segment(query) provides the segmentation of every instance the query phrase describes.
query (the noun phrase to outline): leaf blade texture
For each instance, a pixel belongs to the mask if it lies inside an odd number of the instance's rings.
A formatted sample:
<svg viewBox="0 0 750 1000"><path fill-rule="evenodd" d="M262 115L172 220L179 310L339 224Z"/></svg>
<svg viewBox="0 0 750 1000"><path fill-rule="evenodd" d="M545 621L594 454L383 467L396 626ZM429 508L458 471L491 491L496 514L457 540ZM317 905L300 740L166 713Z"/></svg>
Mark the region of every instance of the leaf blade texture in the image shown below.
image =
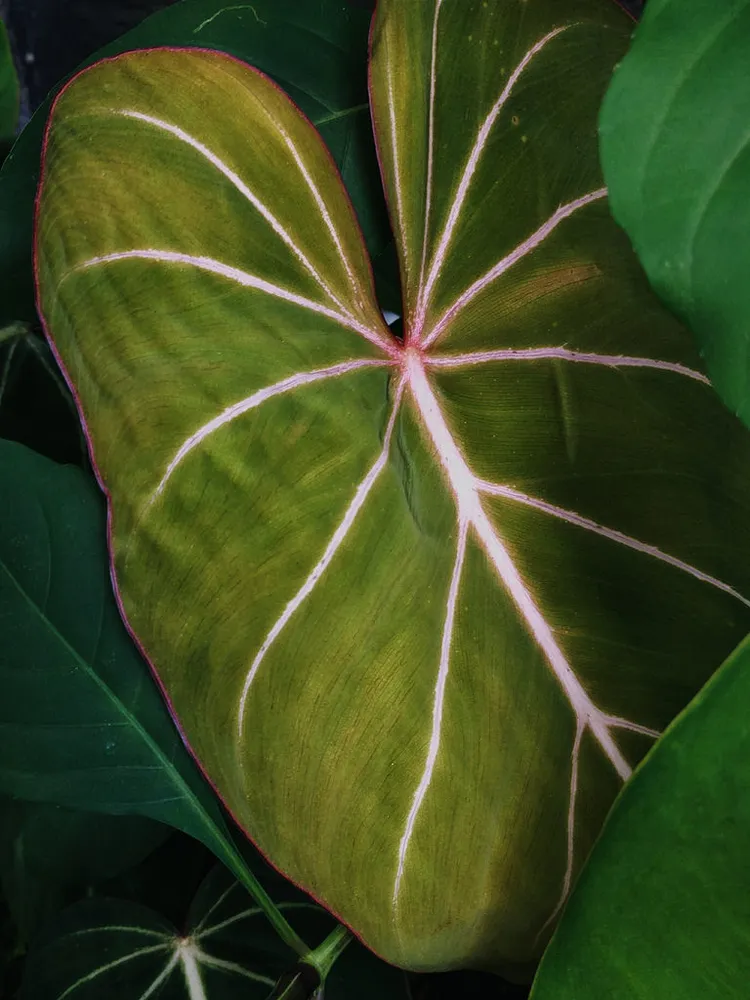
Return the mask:
<svg viewBox="0 0 750 1000"><path fill-rule="evenodd" d="M687 332L658 304L608 211L597 159L596 112L610 72L627 44L628 25L619 11L582 1L561 16L556 5L431 2L414 5L384 1L373 22L370 84L375 133L400 260L404 338L395 337L380 316L364 244L347 194L307 118L260 72L214 52L142 51L97 65L63 91L50 120L38 223L40 308L78 397L112 510L114 571L128 620L153 661L192 748L243 828L284 873L320 899L382 957L416 971L474 964L526 974L540 954L615 795L642 755L748 628L747 534L747 438L715 397Z"/></svg>

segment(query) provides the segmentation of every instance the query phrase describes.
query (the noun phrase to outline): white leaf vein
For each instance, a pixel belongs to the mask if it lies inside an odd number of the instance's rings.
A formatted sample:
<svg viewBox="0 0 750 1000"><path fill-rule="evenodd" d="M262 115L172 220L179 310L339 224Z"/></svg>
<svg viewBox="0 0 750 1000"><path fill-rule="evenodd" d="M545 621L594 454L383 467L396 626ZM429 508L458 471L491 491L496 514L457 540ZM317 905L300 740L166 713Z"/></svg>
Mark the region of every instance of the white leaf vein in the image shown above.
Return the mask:
<svg viewBox="0 0 750 1000"><path fill-rule="evenodd" d="M335 226L329 210L318 188L308 170L296 146L291 138L279 123L275 123L276 127L281 135L315 201L324 223L334 243L340 259L344 265L353 293L357 296L360 307L362 306L360 287L356 279L352 265L344 249L341 237ZM351 316L350 312L336 299L335 300L345 314Z"/></svg>
<svg viewBox="0 0 750 1000"><path fill-rule="evenodd" d="M188 995L189 1000L208 1000L198 961L201 952L189 938L182 940L178 947L178 954Z"/></svg>
<svg viewBox="0 0 750 1000"><path fill-rule="evenodd" d="M427 161L427 173L423 239L419 281L419 288L417 306L417 317L423 317L424 313L423 301L425 293L424 283L427 258L428 237L432 203L433 187L434 155L434 132L437 56L438 23L443 0L436 0L433 22L431 46L431 56L429 90Z"/></svg>
<svg viewBox="0 0 750 1000"><path fill-rule="evenodd" d="M324 317L358 333L390 356L395 356L397 348L380 337L377 332L357 320L264 279L210 257L160 249L144 248L114 252L93 257L76 265L60 278L60 284L73 273L109 263L133 259L149 260L161 263L189 266L218 275L245 287L253 288Z"/></svg>
<svg viewBox="0 0 750 1000"><path fill-rule="evenodd" d="M255 972L237 963L219 958L208 954L201 950L196 948L195 951L195 958L198 963L207 967L234 974L271 987L275 986L276 982L274 979Z"/></svg>
<svg viewBox="0 0 750 1000"><path fill-rule="evenodd" d="M170 944L166 943L135 950L98 967L76 981L59 995L57 1000L63 1000L81 986L86 984L120 966L143 956L165 951L169 949ZM176 963L176 958L167 965L165 970L158 979L158 983L164 980ZM148 993L142 996L139 1000L144 1000Z"/></svg>
<svg viewBox="0 0 750 1000"><path fill-rule="evenodd" d="M428 367L452 369L470 367L487 363L509 361L558 360L616 368L621 367L640 367L675 373L709 385L710 381L706 375L681 363L645 357L622 355L613 355L576 351L560 346L544 346L546 347L511 349L500 349L449 355L426 356L425 361Z"/></svg>
<svg viewBox="0 0 750 1000"><path fill-rule="evenodd" d="M440 747L445 692L450 668L450 659L456 608L467 543L468 521L462 520L459 525L456 557L451 577L448 595L446 613L442 637L439 668L433 699L432 728L425 766L413 799L399 847L397 869L392 898L393 906L397 906L408 850L418 816L431 783Z"/></svg>
<svg viewBox="0 0 750 1000"><path fill-rule="evenodd" d="M575 856L575 814L578 792L579 761L581 744L585 727L581 720L577 719L574 739L571 752L569 793L566 833L566 863L561 892L556 905L538 932L535 939L535 945L549 926L556 920L566 901L572 886Z"/></svg>
<svg viewBox="0 0 750 1000"><path fill-rule="evenodd" d="M488 286L515 264L541 244L560 223L588 204L606 198L607 194L606 187L588 193L561 206L533 233L470 285L442 314L422 341L422 346L426 348L435 342L457 315L467 306Z"/></svg>
<svg viewBox="0 0 750 1000"><path fill-rule="evenodd" d="M387 464L392 436L404 388L404 381L402 377L396 390L394 402L387 426L380 454L356 489L353 497L342 519L334 532L321 557L297 592L287 604L282 613L272 626L257 653L246 675L239 701L237 723L237 737L241 740L249 692L265 656L285 627L315 588L350 531L374 486Z"/></svg>
<svg viewBox="0 0 750 1000"><path fill-rule="evenodd" d="M178 963L179 959L179 955L176 950L167 964L158 976L152 982L140 996L136 1000L146 1000L155 995L162 985L168 979Z"/></svg>
<svg viewBox="0 0 750 1000"><path fill-rule="evenodd" d="M444 707L455 612L468 531L474 534L561 687L575 715L576 727L571 753L569 800L567 823L567 858L561 893L557 906L540 931L540 936L559 913L571 889L574 869L574 838L580 749L584 732L588 730L623 782L630 777L632 769L612 736L612 730L622 729L657 739L660 731L628 719L608 714L596 706L577 677L504 544L496 527L490 522L482 503L482 496L497 495L525 504L660 560L721 590L750 607L750 601L728 584L653 546L573 512L530 496L510 487L486 481L474 475L467 464L449 428L425 371L426 360L418 347L405 350L405 380L455 501L459 536L458 549L448 594L439 669L433 701L433 720L425 767L415 792L400 841L393 893L393 906L397 904L402 887L408 848L413 836L418 816L431 782L440 748L441 722ZM701 374L687 370L679 373L697 377Z"/></svg>
<svg viewBox="0 0 750 1000"><path fill-rule="evenodd" d="M572 669L534 598L522 578L499 534L490 521L482 505L479 482L469 468L450 431L428 380L418 351L409 351L407 360L408 384L426 430L431 439L456 504L459 523L466 522L475 533L499 578L516 606L574 710L576 718L584 721L621 778L626 779L632 770L611 736L604 714L595 706Z"/></svg>
<svg viewBox="0 0 750 1000"><path fill-rule="evenodd" d="M294 374L276 383L258 390L250 396L231 405L198 429L184 441L169 463L159 483L147 503L147 507L151 506L163 492L169 479L187 456L217 430L270 399L319 381L338 377L366 368L388 366L388 362L366 359L355 359L321 369Z"/></svg>
<svg viewBox="0 0 750 1000"><path fill-rule="evenodd" d="M522 58L511 74L505 86L481 125L466 163L444 227L437 245L425 285L418 298L421 304L420 314L416 318L416 331L421 331L428 303L436 282L444 265L449 245L451 241L472 180L494 124L500 112L510 96L519 78L532 60L551 40L569 27L569 25L553 29L531 47Z"/></svg>
<svg viewBox="0 0 750 1000"><path fill-rule="evenodd" d="M726 593L750 608L750 601L734 588L717 578L678 558L667 553L655 546L642 541L616 529L609 528L575 512L529 495L509 486L476 479L476 488L481 493L498 496L520 503L587 530L663 562L689 575Z"/></svg>
<svg viewBox="0 0 750 1000"><path fill-rule="evenodd" d="M320 273L272 211L224 161L204 144L180 127L153 116L129 109L120 109L112 113L148 124L171 135L190 147L202 156L233 185L236 189L259 213L285 245L290 249L294 256L344 314L351 318L349 311L335 294ZM292 150L298 166L303 170L303 175L307 174L293 145Z"/></svg>

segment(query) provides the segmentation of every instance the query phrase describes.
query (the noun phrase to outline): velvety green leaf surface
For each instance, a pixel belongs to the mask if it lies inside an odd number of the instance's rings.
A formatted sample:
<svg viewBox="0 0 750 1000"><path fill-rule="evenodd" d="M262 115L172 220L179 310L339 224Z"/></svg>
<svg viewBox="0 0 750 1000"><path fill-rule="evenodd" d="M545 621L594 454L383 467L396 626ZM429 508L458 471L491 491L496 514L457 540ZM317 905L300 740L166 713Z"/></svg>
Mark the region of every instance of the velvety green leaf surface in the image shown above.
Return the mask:
<svg viewBox="0 0 750 1000"><path fill-rule="evenodd" d="M103 503L92 481L76 467L59 466L13 442L0 441L0 479L4 511L0 524L0 691L0 791L24 799L119 815L138 814L172 825L204 842L250 888L256 885L231 839L217 800L188 754L142 659L122 623L108 577Z"/></svg>
<svg viewBox="0 0 750 1000"><path fill-rule="evenodd" d="M342 173L372 253L379 256L391 242L377 169L368 110L365 61L369 16L366 10L339 0L257 0L251 5L218 0L182 0L146 19L143 23L91 57L89 62L135 48L162 46L197 46L223 50L264 70L285 88L305 114L317 125ZM15 145L0 174L0 324L20 319L34 321L35 314L31 259L33 205L38 177L43 127L51 106L49 100L36 112ZM397 299L383 305L398 311Z"/></svg>
<svg viewBox="0 0 750 1000"><path fill-rule="evenodd" d="M750 2L741 0L713 3L708 0L649 0L630 50L614 76L602 108L600 123L602 161L614 216L628 234L656 292L693 328L714 384L730 408L750 424L750 285L747 280L747 262L750 256L750 85L748 81Z"/></svg>
<svg viewBox="0 0 750 1000"><path fill-rule="evenodd" d="M491 4L470 0L406 4L382 0L372 34L372 111L400 258L405 304L402 342L383 323L351 206L315 131L267 77L218 53L136 52L90 68L61 94L52 113L38 208L39 306L78 397L99 471L111 500L115 574L128 619L152 659L194 751L239 822L274 864L324 903L387 960L418 970L473 965L527 972L539 955L616 793L655 738L750 628L748 436L714 396L689 334L660 306L608 211L597 157L597 110L611 70L626 48L631 24L617 8L590 0Z"/></svg>
<svg viewBox="0 0 750 1000"><path fill-rule="evenodd" d="M170 828L139 816L113 816L68 809L48 803L4 799L0 800L0 882L3 894L22 940L28 941L44 921L70 901L69 893L82 893L91 882L114 877L137 864L167 838Z"/></svg>
<svg viewBox="0 0 750 1000"><path fill-rule="evenodd" d="M141 1000L152 995L167 1000L265 1000L281 976L294 967L298 956L280 941L246 892L221 868L208 875L193 901L185 926L180 931L154 911L138 904L112 899L95 899L76 904L63 913L29 954L21 1000L61 1000L64 996L79 1000L110 998L114 1000ZM359 944L350 945L326 981L324 994L328 1000L344 1000L355 995L363 1000L407 1000L409 994L404 974L378 961ZM319 943L334 928L334 921L323 909L304 899L292 888L281 885L274 897L279 908L307 939Z"/></svg>
<svg viewBox="0 0 750 1000"><path fill-rule="evenodd" d="M0 20L0 147L11 139L17 126L19 110L19 85L14 66L5 24Z"/></svg>
<svg viewBox="0 0 750 1000"><path fill-rule="evenodd" d="M718 1000L745 996L750 975L750 869L747 846L750 835L750 776L747 765L750 750L750 640L744 641L674 723L638 769L616 803L543 960L532 994L533 1000L660 1000L679 997Z"/></svg>

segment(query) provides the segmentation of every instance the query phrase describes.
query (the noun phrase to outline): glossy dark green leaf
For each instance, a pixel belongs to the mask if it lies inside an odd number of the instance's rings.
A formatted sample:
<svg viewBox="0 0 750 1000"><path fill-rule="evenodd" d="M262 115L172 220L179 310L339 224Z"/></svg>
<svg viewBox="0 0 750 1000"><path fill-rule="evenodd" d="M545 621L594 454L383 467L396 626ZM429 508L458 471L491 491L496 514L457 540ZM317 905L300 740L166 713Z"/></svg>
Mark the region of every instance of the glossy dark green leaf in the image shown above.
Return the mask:
<svg viewBox="0 0 750 1000"><path fill-rule="evenodd" d="M122 622L108 578L104 505L93 482L78 468L57 465L15 443L0 440L0 484L4 501L0 526L0 691L0 791L22 798L106 813L144 815L181 829L205 843L245 884L255 889L253 878L231 839L217 799L188 754L147 667Z"/></svg>
<svg viewBox="0 0 750 1000"><path fill-rule="evenodd" d="M533 1000L736 1000L746 997L750 975L750 733L750 638L746 639L671 726L642 763L616 803L541 964L532 994Z"/></svg>
<svg viewBox="0 0 750 1000"><path fill-rule="evenodd" d="M746 0L649 0L629 51L615 73L601 111L600 124L602 162L614 216L628 234L655 291L694 331L715 385L729 407L750 425L750 285L747 274L750 251L750 94L750 2Z"/></svg>
<svg viewBox="0 0 750 1000"><path fill-rule="evenodd" d="M598 161L597 112L612 69L627 47L631 24L615 6L593 0L486 3L482 0L381 1L374 21L370 66L372 115L397 242L405 302L402 340L384 323L351 204L317 132L267 76L224 53L181 49L131 52L85 70L59 95L51 115L38 205L37 254L40 311L79 400L97 467L111 499L113 569L127 618L155 666L192 748L244 830L285 874L321 900L382 957L416 971L475 965L527 974L543 948L615 796L646 749L750 628L750 438L713 393L689 334L653 296L624 236L609 215Z"/></svg>
<svg viewBox="0 0 750 1000"><path fill-rule="evenodd" d="M282 85L303 111L320 129L345 181L373 256L381 254L391 242L378 173L367 102L366 61L369 12L340 0L256 0L251 4L239 4L226 0L183 0L151 16L136 28L93 55L86 63L134 48L177 45L213 48L233 55L260 68ZM17 319L33 321L35 314L31 259L33 205L37 182L43 130L49 107L49 100L37 111L17 141L0 174L0 325ZM399 301L394 297L383 305L397 310Z"/></svg>
<svg viewBox="0 0 750 1000"><path fill-rule="evenodd" d="M94 899L72 906L52 925L28 956L21 1000L102 1000L140 1000L157 996L163 1000L266 1000L280 978L294 969L298 955L279 940L247 893L221 868L211 873L198 891L183 929L179 930L154 911L133 903L109 899ZM405 974L380 962L356 942L349 947L325 983L325 1000L349 1000L352 996L366 1000L409 1000ZM311 941L320 943L336 924L324 910L282 883L273 897L280 910Z"/></svg>
<svg viewBox="0 0 750 1000"><path fill-rule="evenodd" d="M140 862L169 836L169 828L141 816L117 816L73 810L47 803L0 799L0 885L22 940L27 941L45 920L71 900L71 896L81 895L92 882L114 877Z"/></svg>

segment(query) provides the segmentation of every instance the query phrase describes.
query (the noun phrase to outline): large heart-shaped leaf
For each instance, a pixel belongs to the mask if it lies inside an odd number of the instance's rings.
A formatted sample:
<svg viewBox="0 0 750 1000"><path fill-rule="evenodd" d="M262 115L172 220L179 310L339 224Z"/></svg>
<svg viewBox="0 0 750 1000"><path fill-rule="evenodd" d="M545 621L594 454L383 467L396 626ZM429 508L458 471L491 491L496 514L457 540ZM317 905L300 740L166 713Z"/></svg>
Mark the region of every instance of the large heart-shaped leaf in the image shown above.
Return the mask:
<svg viewBox="0 0 750 1000"><path fill-rule="evenodd" d="M750 836L750 773L747 764L750 753L750 638L739 647L670 728L640 767L616 803L542 962L532 995L535 1000L656 1000L677 997L717 1000L745 997L750 973L750 872L747 847Z"/></svg>
<svg viewBox="0 0 750 1000"><path fill-rule="evenodd" d="M112 814L140 814L177 827L205 843L261 901L265 897L233 841L216 798L190 758L149 675L148 669L122 623L106 571L104 512L94 484L77 468L60 466L15 443L0 440L0 478L4 506L0 523L0 690L0 791L22 798ZM285 928L282 917L277 929L304 952L305 946Z"/></svg>
<svg viewBox="0 0 750 1000"><path fill-rule="evenodd" d="M340 0L258 0L249 5L228 0L184 0L158 12L87 60L87 65L104 56L149 46L190 46L214 48L237 56L264 70L287 90L320 130L343 176L358 212L371 253L381 255L391 246L368 114L365 58L369 20L367 10L347 5ZM51 99L37 111L17 141L0 174L0 324L20 320L36 320L31 266L33 205L38 177L41 145Z"/></svg>
<svg viewBox="0 0 750 1000"><path fill-rule="evenodd" d="M58 98L50 120L39 200L37 255L40 308L80 402L101 480L111 500L114 569L125 612L157 670L194 751L237 818L275 865L322 900L388 960L416 969L469 965L522 968L537 958L616 793L642 754L750 626L748 438L711 391L689 336L653 297L624 237L609 217L597 159L596 112L610 72L627 45L629 22L617 8L592 0L485 3L480 0L381 1L372 31L371 102L384 179L400 252L405 324L402 342L383 323L353 211L319 136L286 96L261 73L218 53L152 50L105 61L80 75Z"/></svg>
<svg viewBox="0 0 750 1000"><path fill-rule="evenodd" d="M98 1000L102 997L136 1000L159 996L177 1000L265 1000L284 973L293 972L298 956L278 939L246 892L221 868L209 874L197 892L182 930L146 906L114 899L91 899L70 907L47 930L28 956L21 1000ZM344 1000L354 995L365 1000L406 1000L409 996L405 974L378 961L359 944L350 945L325 983L325 1000ZM278 907L310 941L321 941L332 928L332 918L320 907L283 888L273 896ZM312 992L298 991L290 995L303 1000ZM315 985L313 970L308 969L307 981Z"/></svg>
<svg viewBox="0 0 750 1000"><path fill-rule="evenodd" d="M715 3L704 0L649 0L632 46L613 79L601 111L601 156L615 218L625 228L656 291L693 328L715 385L733 411L750 424L750 286L746 274L750 254L750 87L747 80L750 57L750 1L744 0Z"/></svg>

